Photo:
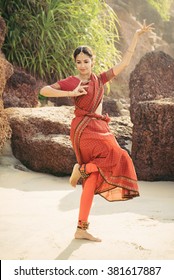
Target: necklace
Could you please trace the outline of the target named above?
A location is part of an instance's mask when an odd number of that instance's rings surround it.
[[[81,81],[83,83],[88,83],[90,80],[91,74],[89,77],[85,78],[84,78],[79,75],[77,76]]]

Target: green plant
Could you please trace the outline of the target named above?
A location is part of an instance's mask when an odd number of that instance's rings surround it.
[[[82,1],[78,0],[45,0],[41,1],[29,0],[24,1],[20,0],[12,0],[8,1],[2,0],[0,3],[0,13],[7,23],[8,33],[5,42],[3,46],[3,50],[8,60],[12,63],[24,68],[35,76],[51,82],[58,78],[62,78],[75,73],[74,63],[72,56],[73,50],[80,45],[90,45],[95,51],[97,55],[96,57],[95,70],[97,72],[110,67],[114,61],[119,60],[119,53],[115,47],[115,43],[118,39],[117,25],[118,23],[117,17],[113,10],[103,0],[86,0]]]

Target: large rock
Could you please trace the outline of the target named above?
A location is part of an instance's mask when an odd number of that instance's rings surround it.
[[[130,79],[130,88],[131,108],[130,106],[131,117],[133,124],[132,147],[132,156],[139,180],[174,180],[174,123],[173,119],[174,113],[174,60],[168,55],[162,52],[151,52],[144,56],[131,74]]]
[[[14,156],[22,162],[27,167],[32,170],[49,173],[61,176],[66,175],[71,173],[72,167],[76,161],[69,137],[70,125],[72,112],[65,107],[55,108],[57,107],[44,107],[42,108],[10,108],[6,109],[12,131],[12,148]]]
[[[104,96],[103,101],[103,112],[104,114],[108,113],[110,117],[111,116],[120,116],[121,114],[121,108],[120,108],[118,103],[116,99],[111,98],[107,96]]]
[[[74,107],[62,106],[60,107],[24,108],[8,108],[6,110],[12,131],[12,137],[11,141],[13,154],[21,163],[31,170],[49,173],[60,176],[68,175],[71,173],[73,166],[76,161],[75,155],[71,143],[69,135],[70,133],[70,127],[71,121],[74,116]],[[127,145],[131,140],[131,135],[132,129],[130,119],[129,117],[122,116],[118,117],[112,117],[110,125],[112,133],[117,137],[118,141],[123,148],[128,149]]]
[[[130,76],[129,89],[130,87],[130,102],[131,106],[130,108],[131,114],[131,118],[134,123],[136,117],[134,116],[140,101],[153,100],[157,100],[163,98],[174,96],[174,59],[166,53],[160,51],[158,52],[151,52],[146,54],[139,62]]]
[[[6,60],[2,52],[1,51],[1,47],[4,41],[4,39],[6,32],[6,28],[4,20],[0,16],[0,151],[1,151],[4,144],[11,134],[11,130],[8,122],[7,117],[5,113],[2,99],[2,95],[4,90],[5,85],[8,79],[12,74],[13,72],[13,68],[11,64]]]
[[[132,126],[133,126],[129,116],[119,116],[117,117],[111,117],[111,122],[110,120],[109,126],[111,131],[115,137],[120,146],[124,149],[130,154],[131,154],[132,133]]]
[[[54,106],[59,106],[57,107],[64,105],[69,106],[73,106],[74,104],[73,99],[68,97],[63,97],[55,98],[51,97],[53,98],[47,98],[49,102],[50,101],[52,102]]]
[[[39,88],[38,90],[36,79],[30,75],[26,73],[21,69],[15,67],[13,75],[9,78],[7,82],[4,90],[3,97],[4,106],[5,108],[12,107],[20,107],[25,108],[37,107],[38,105],[38,98]]]
[[[135,114],[135,118],[133,130],[132,143],[132,157],[136,168],[137,174],[139,179],[152,181],[155,180],[174,180],[174,120],[174,98],[167,98],[158,100],[140,102]]]

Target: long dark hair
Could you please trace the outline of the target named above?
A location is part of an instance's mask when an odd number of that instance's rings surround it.
[[[74,59],[76,60],[77,55],[81,53],[82,52],[88,56],[92,59],[93,59],[93,52],[91,48],[87,46],[80,46],[76,48],[73,54]]]

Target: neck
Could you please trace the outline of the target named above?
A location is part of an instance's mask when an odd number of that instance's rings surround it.
[[[89,80],[91,75],[91,73],[89,74],[84,75],[80,74],[78,75],[79,79],[83,81],[85,80]]]

